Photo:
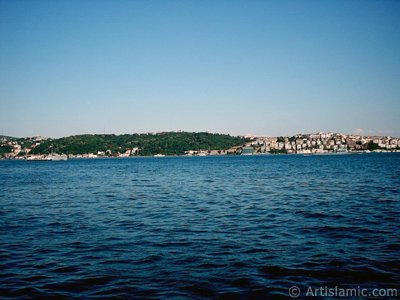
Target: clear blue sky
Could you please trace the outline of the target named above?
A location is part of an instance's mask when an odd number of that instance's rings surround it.
[[[400,136],[400,1],[190,1],[39,1],[0,0],[0,127],[5,135],[18,136],[41,135],[55,137],[85,133],[125,133],[175,130],[216,132],[236,134],[289,135],[301,132],[332,131],[350,133],[356,130],[366,133]]]

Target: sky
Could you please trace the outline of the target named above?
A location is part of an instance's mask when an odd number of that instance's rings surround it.
[[[266,1],[239,0],[195,1],[136,1],[54,0],[20,1],[0,0],[0,134],[22,137],[38,135],[56,137],[90,133],[137,133],[182,130],[187,131],[208,131],[235,135],[250,134],[270,136],[289,135],[322,131],[400,136],[400,1],[340,1]]]

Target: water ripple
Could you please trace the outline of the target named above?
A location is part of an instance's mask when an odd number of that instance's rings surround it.
[[[1,188],[0,193],[0,295],[7,298],[80,299],[103,298],[132,299],[287,299],[289,286],[357,285],[368,287],[396,287],[400,281],[400,264],[397,258],[400,250],[400,155],[396,154],[313,157],[293,156],[173,158],[71,160],[59,164],[16,161],[0,161]]]

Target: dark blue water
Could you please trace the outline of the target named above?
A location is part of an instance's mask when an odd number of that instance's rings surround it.
[[[0,161],[0,296],[20,298],[72,298],[245,299],[278,299],[287,297],[289,287],[295,285],[305,290],[309,285],[380,287],[400,287],[400,154],[372,154],[367,155],[312,156],[197,157],[72,160],[61,162]]]

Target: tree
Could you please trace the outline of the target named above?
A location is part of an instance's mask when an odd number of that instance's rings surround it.
[[[372,151],[382,148],[380,147],[379,146],[379,145],[371,141],[371,142],[368,143],[368,150]]]

